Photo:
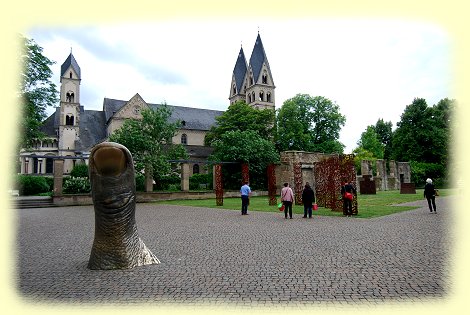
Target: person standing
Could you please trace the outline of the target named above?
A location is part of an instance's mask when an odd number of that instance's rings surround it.
[[[314,192],[309,183],[310,182],[306,182],[304,189],[302,193],[302,200],[304,207],[304,214],[303,218],[307,218],[307,213],[309,218],[312,218],[312,209],[313,203],[315,199],[314,194]]]
[[[249,186],[247,181],[246,180],[243,184],[243,185],[240,190],[242,203],[242,210],[241,208],[242,215],[247,215],[248,208],[249,202],[249,198],[251,194],[251,189]]]
[[[292,206],[294,199],[294,195],[292,189],[290,188],[288,183],[284,183],[284,186],[281,191],[281,200],[284,206],[284,209],[285,219],[287,219],[288,212],[289,214],[290,219],[292,219]]]
[[[436,206],[435,199],[436,191],[431,179],[429,178],[427,178],[426,183],[424,189],[424,196],[427,200],[430,211],[432,213],[434,209],[434,213],[436,213]]]
[[[351,182],[345,182],[341,189],[341,194],[343,198],[343,210],[349,218],[352,214],[352,203],[353,197],[356,193],[356,191],[354,187]]]

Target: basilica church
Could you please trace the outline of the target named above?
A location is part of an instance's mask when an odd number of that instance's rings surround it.
[[[71,52],[61,66],[60,79],[60,104],[52,115],[45,120],[41,130],[47,136],[41,141],[37,141],[33,148],[21,150],[20,155],[21,168],[19,173],[26,174],[52,174],[54,166],[53,160],[57,158],[64,159],[63,174],[69,174],[76,163],[88,163],[88,157],[92,147],[101,142],[106,141],[113,132],[121,127],[126,119],[132,118],[137,119],[141,118],[141,110],[145,108],[155,109],[163,105],[149,103],[137,93],[128,100],[118,100],[104,97],[102,111],[88,110],[80,102],[80,84],[82,80],[80,66]],[[266,54],[259,33],[248,63],[245,57],[243,48],[240,48],[231,79],[229,98],[230,104],[243,99],[248,104],[258,109],[275,108],[275,86]],[[172,112],[170,121],[180,121],[181,127],[173,139],[173,143],[180,143],[184,145],[190,158],[192,174],[203,172],[203,163],[212,152],[212,148],[204,145],[204,139],[206,134],[212,126],[216,124],[216,119],[224,111],[168,105]]]

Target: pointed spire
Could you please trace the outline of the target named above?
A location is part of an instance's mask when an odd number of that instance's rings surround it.
[[[258,33],[257,38],[250,59],[250,64],[249,64],[253,72],[255,83],[258,79],[264,62],[268,63],[267,62],[267,59],[261,39],[259,32]]]
[[[68,57],[61,66],[61,76],[62,78],[65,74],[65,73],[71,66],[74,71],[75,71],[79,79],[81,79],[81,71],[79,66],[72,53],[72,49],[71,47],[71,51]]]
[[[245,79],[245,77],[247,70],[247,64],[243,49],[241,46],[238,56],[233,72],[234,77],[236,83],[237,91],[241,91],[242,86]]]

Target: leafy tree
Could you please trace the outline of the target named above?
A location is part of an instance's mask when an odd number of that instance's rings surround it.
[[[380,142],[379,137],[375,130],[376,130],[374,126],[368,126],[365,132],[363,132],[360,139],[357,144],[365,150],[371,153],[372,153],[373,157],[377,159],[383,159],[384,155],[384,145]]]
[[[217,124],[210,129],[205,138],[205,145],[211,145],[216,140],[220,139],[222,135],[229,131],[243,131],[252,130],[257,132],[263,139],[273,139],[273,129],[275,122],[275,114],[274,110],[268,109],[259,110],[249,105],[242,101],[238,101],[230,105],[224,113],[216,118]]]
[[[375,166],[375,162],[377,159],[374,155],[374,154],[360,146],[358,146],[358,147],[354,149],[352,153],[354,154],[354,161],[357,174],[360,174],[361,170],[361,166],[362,160],[365,160],[372,161],[372,169],[374,170]]]
[[[391,144],[393,132],[392,129],[392,122],[385,122],[382,118],[377,121],[377,122],[375,126],[375,131],[377,134],[379,140],[384,146],[384,154],[383,158],[385,159],[389,159],[391,155],[392,151],[392,142]]]
[[[266,169],[269,164],[279,161],[279,156],[272,142],[261,137],[257,132],[252,130],[242,131],[226,131],[219,139],[213,142],[214,151],[210,159],[214,161],[237,162],[237,164],[224,164],[224,187],[231,188],[239,188],[241,180],[241,163],[248,163],[250,172],[250,183],[253,189],[266,188]]]
[[[40,130],[41,123],[46,117],[46,111],[47,107],[52,106],[59,101],[58,92],[55,84],[51,81],[52,71],[50,67],[56,63],[42,54],[43,50],[34,40],[20,36],[23,48],[20,55],[21,63],[23,65],[19,90],[20,103],[22,107],[21,134],[19,145],[24,148],[28,148],[32,146],[35,139],[40,139],[45,136]]]
[[[282,107],[278,110],[277,121],[277,135],[276,144],[279,151],[292,150],[314,151],[328,153],[342,153],[344,149],[344,145],[338,141],[339,137],[339,133],[346,120],[344,116],[340,114],[338,105],[330,100],[321,96],[312,97],[306,94],[297,94],[296,96],[285,101]]]
[[[172,137],[176,134],[181,122],[170,123],[171,110],[165,104],[153,110],[148,108],[141,111],[142,120],[132,119],[126,120],[121,128],[115,131],[110,137],[110,141],[119,143],[127,147],[133,156],[135,164],[136,172],[142,172],[146,169],[151,172],[152,176],[157,179],[169,174],[171,170],[171,166],[168,160],[173,159],[187,158],[187,154],[183,146],[172,144]]]
[[[450,138],[450,129],[449,131],[451,113],[453,109],[453,101],[446,99],[442,100],[436,105],[432,107],[428,107],[425,100],[421,98],[415,98],[412,104],[407,106],[393,135],[393,150],[392,155],[394,159],[404,161],[415,161],[442,164],[447,164],[448,145]]]

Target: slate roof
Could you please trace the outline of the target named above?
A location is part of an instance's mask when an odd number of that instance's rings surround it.
[[[39,128],[41,132],[45,133],[48,136],[52,137],[56,137],[57,135],[57,131],[59,124],[59,119],[58,121],[60,109],[61,108],[57,107],[55,112],[52,115],[45,119],[41,127]]]
[[[80,106],[79,135],[79,140],[75,142],[77,151],[88,151],[92,146],[106,138],[106,123],[103,111],[88,110],[84,110],[83,106]],[[59,124],[60,108],[56,108],[56,111],[44,121],[40,129],[43,132],[48,136],[53,137],[57,137],[57,131],[59,128]]]
[[[71,52],[70,54],[63,64],[61,66],[61,77],[63,77],[65,73],[70,66],[72,66],[73,70],[77,73],[79,79],[81,79],[81,70],[77,62]]]
[[[263,63],[266,62],[267,64],[267,59],[261,39],[260,35],[258,34],[250,59],[250,65],[252,69],[254,78],[254,81],[257,82],[262,68]]]
[[[220,116],[223,112],[223,111],[195,108],[193,108],[180,106],[166,105],[172,110],[172,114],[170,118],[170,122],[174,122],[178,120],[186,122],[182,129],[193,130],[201,130],[206,131],[216,124],[216,117]],[[110,118],[124,106],[128,101],[105,98],[103,102],[103,110],[107,124]],[[163,104],[155,104],[147,103],[151,109],[156,109]]]
[[[242,48],[240,48],[240,51],[234,68],[233,72],[235,79],[237,91],[237,93],[241,93],[242,90],[242,86],[244,82],[247,70],[247,64],[245,56]]]
[[[87,110],[83,110],[83,107],[81,106],[80,118],[79,125],[80,129],[79,134],[79,140],[77,140],[75,144],[76,150],[81,151],[90,151],[92,146],[98,143],[103,141],[106,137],[106,123],[104,113],[103,111]]]

